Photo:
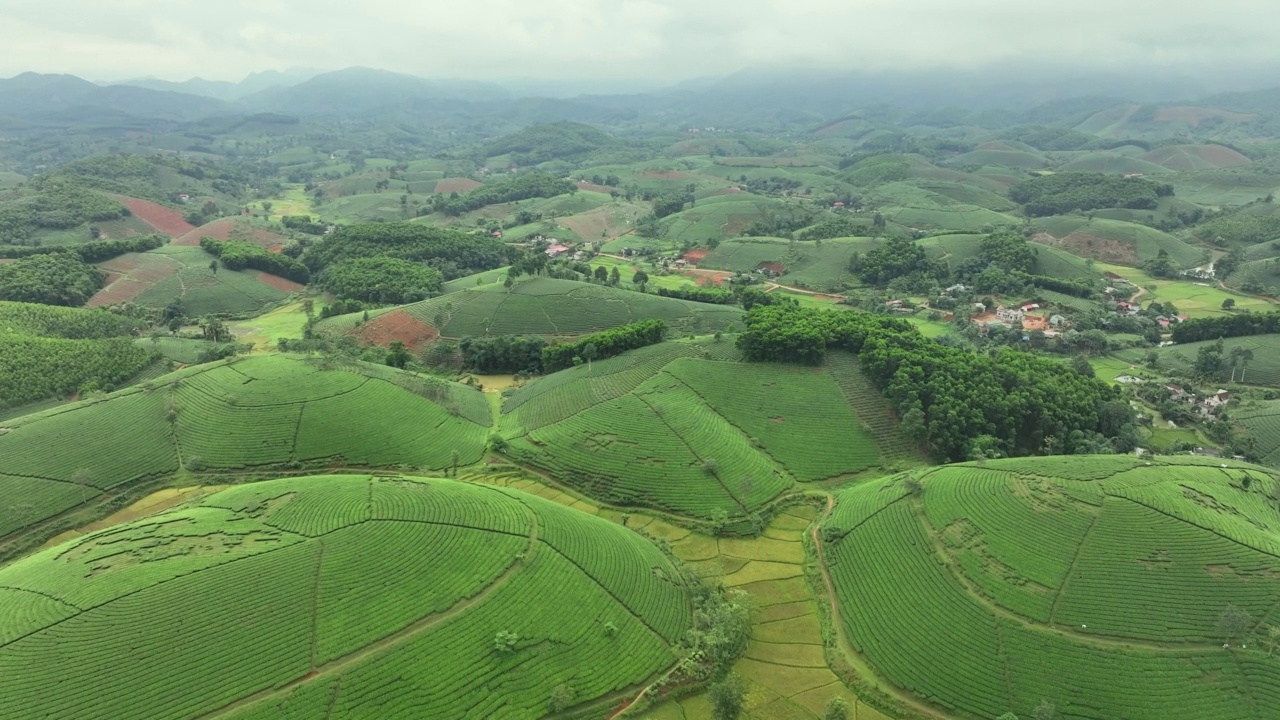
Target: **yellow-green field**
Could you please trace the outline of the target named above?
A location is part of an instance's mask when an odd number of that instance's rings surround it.
[[[1094,265],[1100,271],[1114,273],[1147,290],[1138,300],[1144,304],[1154,301],[1173,303],[1179,311],[1193,317],[1221,316],[1229,313],[1221,308],[1224,300],[1234,299],[1236,309],[1263,312],[1274,309],[1275,304],[1264,299],[1252,297],[1221,289],[1209,281],[1174,280],[1154,278],[1139,269],[1102,263]]]
[[[229,324],[229,329],[236,337],[238,342],[252,344],[256,351],[274,350],[279,338],[301,338],[308,318],[303,310],[303,301],[297,301],[283,306],[255,318]],[[317,302],[314,312],[319,313],[323,305]]]

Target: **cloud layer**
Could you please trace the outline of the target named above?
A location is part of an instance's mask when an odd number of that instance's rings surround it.
[[[258,70],[309,67],[327,69],[363,65],[434,77],[639,77],[671,79],[727,73],[746,67],[799,63],[819,70],[967,68],[1012,59],[1093,67],[1155,66],[1216,73],[1280,60],[1280,6],[1271,0],[1220,0],[1211,6],[1151,0],[1078,0],[1072,3],[1025,0],[505,0],[410,2],[399,0],[112,0],[0,0],[1,77],[25,71],[66,72],[103,80],[143,76],[180,80],[194,76],[233,81]]]

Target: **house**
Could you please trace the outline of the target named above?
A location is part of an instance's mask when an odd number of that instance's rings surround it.
[[[177,196],[179,201],[185,203],[189,201],[191,196],[187,193],[181,193]]]
[[[997,318],[1002,322],[1013,323],[1021,323],[1025,316],[1025,312],[1017,309],[1010,308],[998,307],[996,313]]]
[[[1050,317],[1049,322],[1050,326],[1055,328],[1059,328],[1063,327],[1066,323],[1066,319],[1063,315],[1055,314]]]
[[[1040,304],[1028,304],[1021,307],[1021,311],[1024,313],[1040,309]]]
[[[896,299],[885,302],[884,305],[887,307],[901,307],[904,301],[900,299]]]
[[[1120,384],[1129,385],[1143,384],[1144,382],[1142,379],[1131,375],[1120,375],[1115,378],[1115,382]]]
[[[1123,313],[1130,315],[1135,315],[1139,313],[1141,309],[1139,304],[1132,303],[1125,301],[1117,303],[1117,311]]]
[[[1200,413],[1205,416],[1219,412],[1225,406],[1230,402],[1232,395],[1229,391],[1219,389],[1216,393],[1203,400],[1200,404]]]
[[[1177,401],[1185,399],[1191,396],[1182,388],[1182,387],[1176,384],[1166,384],[1165,389],[1171,394],[1171,399]]]
[[[556,243],[547,247],[545,251],[546,255],[552,258],[555,258],[564,253],[570,250],[570,248],[562,244]]]
[[[1157,321],[1158,325],[1163,329],[1167,329],[1171,327],[1171,322],[1166,318],[1159,318]]]
[[[958,293],[962,293],[968,290],[967,286],[961,284],[957,284],[946,288],[945,292],[950,295],[953,295]]]
[[[847,205],[844,202],[838,201],[834,203],[833,207],[838,208],[843,208]]]
[[[972,304],[972,310],[979,313],[983,313],[986,312],[986,307],[983,303],[977,302]]]
[[[500,231],[496,230],[491,233],[492,238],[501,238],[504,234]]]

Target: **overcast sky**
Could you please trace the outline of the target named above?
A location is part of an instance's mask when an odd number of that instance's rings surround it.
[[[727,73],[746,67],[797,62],[820,68],[919,68],[966,65],[1021,58],[1095,66],[1167,65],[1195,69],[1228,67],[1233,63],[1271,63],[1280,57],[1280,3],[1275,0],[1217,0],[1211,4],[1159,0],[673,0],[134,0],[0,0],[0,77],[27,71],[70,73],[101,81],[150,76],[177,81],[195,76],[234,81],[254,71],[300,67],[331,69],[360,65],[435,77],[656,77],[670,80]]]

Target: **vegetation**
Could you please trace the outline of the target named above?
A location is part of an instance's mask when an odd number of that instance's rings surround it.
[[[6,264],[0,264],[0,301],[12,301],[76,307],[84,305],[105,283],[107,273],[81,260],[75,253],[61,253],[38,255],[22,258]]]
[[[1277,661],[1252,635],[1256,620],[1230,620],[1228,610],[1257,619],[1269,612],[1278,581],[1269,574],[1280,517],[1271,498],[1280,480],[1273,472],[1238,462],[1185,458],[1080,457],[993,461],[921,471],[862,484],[839,493],[835,511],[822,527],[824,555],[834,581],[844,633],[882,676],[948,713],[993,718],[1011,709],[1023,717],[1043,717],[1046,704],[1063,708],[1066,716],[1085,699],[1100,717],[1156,718],[1187,714],[1222,718],[1270,713]],[[924,491],[912,497],[903,485],[907,477],[917,477]],[[1062,674],[1074,677],[1070,695],[1063,697]],[[950,639],[942,648],[934,640],[942,635]],[[1235,692],[1244,683],[1252,692]]]
[[[451,230],[443,230],[419,224],[401,223],[375,223],[349,226],[332,233],[319,242],[311,245],[303,255],[303,261],[313,273],[340,262],[364,258],[388,258],[427,263],[438,270],[446,280],[461,277],[508,264],[512,256],[512,250],[497,239],[484,235],[470,235]]]
[[[458,345],[462,355],[465,367],[483,373],[507,373],[540,374],[543,370],[543,354],[547,343],[543,338],[535,336],[504,336],[490,337],[468,337],[461,340]]]
[[[534,198],[549,198],[577,191],[577,185],[570,180],[558,179],[541,172],[532,172],[504,179],[495,180],[481,187],[456,197],[437,196],[433,208],[449,216],[456,216],[485,206]]]
[[[584,337],[574,343],[554,344],[542,349],[542,369],[546,372],[556,372],[592,360],[613,357],[623,352],[659,343],[665,339],[668,329],[665,323],[660,320],[648,320],[622,326]]]
[[[251,268],[289,279],[305,285],[310,279],[310,273],[307,267],[299,261],[286,255],[270,252],[259,245],[247,242],[221,241],[211,238],[204,238],[199,242],[202,249],[221,260],[223,266],[230,270],[235,271]]]
[[[226,709],[235,718],[281,718],[281,707],[326,711],[340,682],[342,716],[405,713],[457,718],[479,704],[501,717],[543,717],[550,697],[568,708],[643,682],[675,663],[671,648],[692,625],[691,595],[674,566],[657,548],[627,529],[519,491],[399,476],[343,475],[248,484],[209,495],[184,508],[68,542],[0,570],[6,601],[0,620],[0,666],[7,677],[0,712],[5,718],[68,717],[135,718],[144,694],[148,714],[189,717]],[[52,674],[31,669],[56,667],[53,657],[69,643],[84,647],[85,638],[98,638],[74,666]],[[461,677],[515,684],[501,693]],[[117,681],[104,688],[100,677],[115,671]],[[154,695],[154,688],[180,687],[183,691]]]
[[[161,247],[169,241],[167,237],[156,234],[121,240],[101,240],[86,244],[67,247],[63,246],[0,246],[0,258],[20,258],[46,254],[70,252],[79,256],[84,262],[91,263],[100,262],[129,253],[140,253]]]
[[[1244,313],[1222,317],[1204,318],[1194,318],[1178,324],[1172,330],[1172,340],[1177,343],[1190,343],[1207,340],[1269,334],[1280,332],[1280,313]]]
[[[34,178],[19,189],[0,195],[0,244],[25,245],[41,229],[71,229],[90,222],[116,220],[127,216],[130,211],[119,203],[64,177],[45,175]]]
[[[342,299],[359,301],[382,305],[411,303],[424,300],[438,294],[442,286],[441,272],[425,264],[395,258],[381,257],[370,257],[340,262],[327,267],[318,278],[318,284]]]
[[[1063,172],[1027,180],[1010,188],[1008,197],[1024,206],[1025,212],[1032,216],[1047,216],[1105,208],[1155,209],[1160,197],[1173,195],[1173,185],[1155,183],[1141,178],[1119,177],[1100,174]]]
[[[923,413],[923,438],[939,458],[957,460],[1006,455],[1107,452],[1114,448],[1126,451],[1135,432],[1132,410],[1104,382],[1084,377],[1057,362],[1007,350],[988,356],[926,340],[910,323],[872,315],[774,306],[755,308],[747,316],[747,330],[738,337],[737,345],[748,360],[821,364],[830,348],[843,348],[858,354],[866,372],[903,416],[917,409]]]

